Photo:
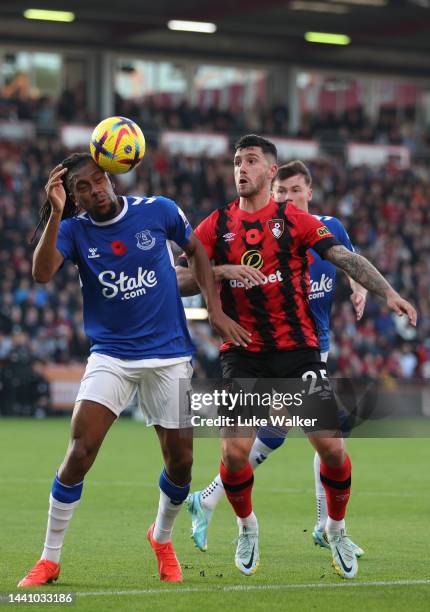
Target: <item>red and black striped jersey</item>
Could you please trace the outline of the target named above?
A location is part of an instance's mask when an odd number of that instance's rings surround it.
[[[321,254],[329,247],[339,243],[324,224],[311,215],[297,208],[291,203],[278,204],[272,198],[261,210],[251,213],[239,208],[239,198],[228,205],[215,211],[196,228],[195,232],[215,265],[230,264],[248,265],[258,269],[266,276],[266,283],[249,288],[237,280],[223,280],[221,284],[221,300],[224,312],[252,333],[252,341],[248,347],[248,351],[277,351],[301,349],[309,347],[318,348],[319,343],[314,321],[310,311],[308,298],[309,288],[309,269],[306,251],[311,247]],[[226,342],[220,350],[226,350],[232,346]]]

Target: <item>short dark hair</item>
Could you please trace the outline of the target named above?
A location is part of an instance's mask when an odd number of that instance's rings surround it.
[[[311,187],[312,183],[312,177],[310,172],[308,168],[301,160],[295,160],[290,162],[279,167],[276,175],[273,180],[274,183],[277,180],[285,180],[293,176],[300,175],[304,176],[306,184]]]
[[[61,178],[66,195],[66,200],[61,220],[75,216],[79,212],[79,208],[71,197],[70,192],[69,176],[71,171],[93,160],[91,154],[86,152],[81,152],[77,153],[74,153],[61,162],[62,166],[68,170]],[[32,243],[40,226],[45,227],[48,221],[51,213],[51,204],[47,199],[42,206],[39,212],[40,219],[38,224],[35,229],[30,242]]]
[[[235,152],[240,149],[251,147],[258,147],[262,149],[263,153],[272,155],[277,162],[277,151],[276,146],[272,142],[265,138],[254,134],[249,134],[242,137],[235,143],[234,148]]]

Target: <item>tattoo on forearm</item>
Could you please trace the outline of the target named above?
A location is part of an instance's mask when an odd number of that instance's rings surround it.
[[[351,252],[343,246],[338,245],[329,248],[324,254],[324,257],[343,270],[358,283],[370,291],[382,297],[386,297],[386,292],[393,289],[391,286],[375,267],[363,256]]]

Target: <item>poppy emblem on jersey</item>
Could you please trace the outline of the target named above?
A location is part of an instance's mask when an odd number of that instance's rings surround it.
[[[111,243],[111,247],[115,255],[120,256],[124,255],[126,253],[127,249],[126,245],[119,240],[115,240]]]
[[[325,226],[321,227],[320,226],[317,230],[317,234],[321,237],[328,235],[330,235],[330,233],[329,229]]]
[[[269,229],[275,238],[278,239],[281,237],[284,232],[285,227],[284,220],[282,219],[272,219],[267,222]]]
[[[150,250],[154,245],[156,240],[151,234],[150,230],[144,230],[134,235],[136,236],[137,242],[137,247],[143,250]]]
[[[261,254],[258,250],[249,250],[242,254],[241,260],[241,264],[249,266],[256,269],[262,269],[264,262],[263,258]]]
[[[246,237],[245,237],[247,244],[252,245],[250,246],[258,244],[261,240],[262,236],[261,232],[257,229],[254,228],[249,230],[246,233]]]

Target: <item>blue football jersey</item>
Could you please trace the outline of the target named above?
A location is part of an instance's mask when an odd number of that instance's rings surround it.
[[[123,197],[124,205],[122,211],[113,219],[97,223],[86,213],[61,221],[57,247],[64,257],[72,261],[78,267],[83,297],[83,315],[85,331],[91,342],[91,352],[101,353],[124,359],[171,358],[192,355],[195,350],[189,335],[183,306],[180,297],[169,239],[184,247],[188,242],[192,230],[184,214],[172,200],[159,196],[149,197]]]
[[[321,258],[315,250],[309,248],[308,255],[310,266],[310,290],[309,295],[310,307],[316,323],[320,344],[320,352],[329,352],[331,309],[336,280],[336,274],[337,268],[332,263]],[[347,232],[341,222],[336,217],[313,215],[319,220],[325,224],[338,241],[350,251],[354,250]]]

